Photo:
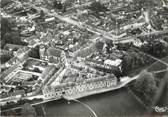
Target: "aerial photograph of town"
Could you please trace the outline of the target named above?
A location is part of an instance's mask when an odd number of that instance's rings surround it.
[[[1,20],[0,61],[0,116],[43,117],[102,117],[125,116],[143,116],[147,117],[154,116],[168,116],[168,0],[1,0],[0,8],[1,14],[0,22]]]

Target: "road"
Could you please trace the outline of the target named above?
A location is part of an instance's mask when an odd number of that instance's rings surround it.
[[[141,37],[146,36],[156,35],[167,34],[168,32],[168,30],[163,30],[165,31],[155,31],[147,33],[137,35],[123,38],[118,39],[115,41],[121,41],[133,38]]]
[[[104,38],[107,39],[120,43],[124,43],[131,42],[137,37],[148,36],[152,35],[156,35],[168,33],[168,31],[167,30],[163,31],[155,31],[143,34],[141,34],[137,35],[124,38],[121,38],[124,36],[119,35],[117,36],[103,30],[98,29],[94,29],[94,28],[88,25],[84,24],[80,22],[78,22],[68,17],[62,16],[58,14],[55,12],[51,12],[51,11],[47,9],[42,7],[38,7],[32,4],[27,4],[34,8],[38,10],[40,12],[42,9],[44,12],[44,13],[49,15],[50,16],[55,17],[62,21],[66,22],[70,24],[78,26],[79,28],[86,29],[91,32]]]
[[[132,116],[143,115],[146,110],[143,105],[142,105],[124,88],[122,88],[117,90],[104,93],[97,95],[95,95],[79,99],[78,100],[83,103],[87,104],[96,114],[99,117],[107,117],[119,115],[121,116],[132,115]],[[55,101],[47,103],[46,102],[46,106],[47,110],[46,109],[47,116],[62,116],[67,117],[65,116],[78,117],[84,116],[89,117],[93,117],[93,114],[85,107],[79,103],[77,102],[72,101],[71,104],[67,104],[67,101],[62,99],[60,100]]]
[[[132,42],[138,37],[143,37],[148,36],[155,35],[168,34],[168,31],[166,30],[164,31],[155,31],[143,34],[135,35],[136,36],[131,36],[123,38],[119,38],[115,40],[114,39],[114,43],[125,43]]]
[[[70,97],[72,96],[67,97],[67,95],[63,95],[63,98],[68,99],[66,100],[71,99],[76,99],[87,96],[95,94],[97,94],[105,92],[114,90],[119,89],[126,86],[127,84],[137,79],[139,75],[136,76],[131,78],[125,77],[124,79],[123,77],[120,84],[114,87],[106,88],[98,90],[100,91],[95,90],[97,91],[86,92],[82,94],[83,93],[79,94],[75,94],[77,95]],[[20,97],[14,96],[16,97],[10,98],[0,99],[0,102],[1,104],[9,101],[9,100],[12,101],[20,100]],[[22,98],[25,99],[32,100],[36,98],[37,99],[45,99],[43,95],[37,95],[35,96],[26,97]],[[41,102],[33,104],[31,105],[37,105],[52,101],[60,99],[61,98],[57,98],[53,99],[53,98],[51,99],[45,100]],[[15,108],[10,108],[13,109],[17,109],[21,107],[17,107]]]
[[[107,33],[109,32],[101,31],[102,30],[97,31],[96,29],[91,28],[88,26],[82,24],[67,17],[63,17],[55,13],[52,13],[48,15],[50,15],[56,17],[61,20],[65,22],[67,22],[71,24],[79,26],[81,28],[85,28],[89,31],[94,32],[94,33],[104,37],[104,38],[109,39],[115,41],[124,41],[128,39],[129,38],[130,38],[130,37],[127,38],[116,39],[119,37],[114,35]],[[167,33],[168,33],[168,31],[155,31],[157,32],[152,32],[145,34],[136,35],[135,37],[138,37],[142,36],[157,35]],[[122,88],[123,87],[130,82],[138,78],[137,76],[129,80],[125,81],[124,82],[121,86],[117,87],[116,89]],[[43,12],[44,10],[47,14],[51,12],[43,8],[39,8],[38,6],[39,9],[43,9]],[[49,100],[47,101],[51,101],[53,100]],[[131,37],[132,39],[133,38],[135,38],[133,37]],[[110,89],[113,90],[115,89]],[[34,97],[29,97],[32,98]],[[160,62],[162,62],[161,60]],[[45,101],[44,103],[46,103]],[[37,96],[36,97],[37,99]]]
[[[86,29],[91,32],[97,35],[104,37],[106,39],[107,39],[120,43],[133,41],[135,38],[139,37],[148,36],[155,35],[159,35],[168,33],[168,30],[160,31],[155,31],[143,34],[141,34],[137,35],[124,38],[123,38],[122,34],[117,36],[109,33],[105,31],[99,29],[95,29],[85,24],[83,24],[74,20],[71,19],[67,17],[63,17],[57,14],[54,15],[54,16],[63,21],[77,26],[80,28],[82,28]]]
[[[28,3],[26,4],[30,6],[40,12],[42,9],[44,12],[44,13],[50,16],[55,17],[62,21],[66,22],[70,24],[78,26],[80,28],[88,30],[88,31],[100,36],[100,37],[104,37],[103,38],[111,40],[117,43],[126,43],[134,41],[135,38],[140,37],[146,36],[157,35],[164,34],[168,33],[168,30],[162,31],[155,31],[143,34],[135,35],[136,36],[131,36],[123,38],[123,37],[124,36],[120,35],[117,36],[103,30],[97,29],[94,28],[88,25],[84,24],[80,22],[78,22],[68,17],[62,16],[58,14],[55,12],[51,12],[51,11],[47,9],[42,7],[38,7],[32,4]]]
[[[55,12],[51,12],[51,11],[47,9],[42,7],[38,7],[34,5],[30,4],[27,4],[34,8],[38,10],[40,12],[42,10],[45,12],[43,13],[50,15],[48,16],[53,16],[59,19],[60,20],[71,24],[74,25],[78,26],[80,28],[86,29],[91,32],[104,37],[104,38],[112,40],[119,38],[121,36],[117,36],[109,33],[102,30],[96,29],[94,29],[88,25],[84,24],[83,24],[72,19],[68,17],[65,17],[60,15]]]

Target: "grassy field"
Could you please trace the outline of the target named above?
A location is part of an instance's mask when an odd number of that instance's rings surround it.
[[[143,70],[146,69],[150,72],[163,70],[167,68],[164,64],[158,61],[154,62],[153,64],[144,66],[134,70],[130,72],[128,76],[132,77],[138,74]],[[161,60],[165,61],[164,62],[168,63],[168,56],[167,56]],[[159,75],[163,76],[163,73],[159,74]]]
[[[157,61],[158,62],[156,62],[149,67],[148,70],[150,72],[160,71],[163,70],[167,69],[167,66],[162,63]],[[162,72],[155,74],[155,75],[157,79],[161,79],[164,78],[164,77],[168,71],[164,71],[166,72]],[[168,56],[167,56],[161,60],[165,61],[164,62],[168,63]]]
[[[149,67],[148,70],[148,71],[152,72],[150,71],[157,71],[162,70],[167,68],[165,65],[158,61],[156,62]],[[167,56],[161,60],[165,61],[164,62],[168,63],[168,56]]]
[[[154,105],[157,104],[161,103],[163,106],[165,102],[166,103],[167,98],[167,94],[165,97],[166,92],[165,94],[164,91],[160,90],[164,87],[162,86],[164,81],[163,79],[163,81],[160,79],[168,78],[168,76],[164,76],[167,75],[168,75],[168,71],[164,72],[162,72],[158,74],[159,73],[155,74],[155,80],[159,81],[158,85],[158,89],[157,94],[156,93],[153,103],[152,101],[152,106],[156,106]],[[157,61],[158,62],[153,63],[150,67],[149,66],[147,70],[150,72],[153,72],[163,70],[167,68],[167,66],[162,63]],[[145,103],[143,99],[144,98],[140,96],[142,95],[138,93],[132,88],[131,89],[132,91],[136,96],[137,98],[138,96],[140,100]],[[166,57],[161,60],[165,62],[168,63],[168,56],[166,56]],[[134,83],[131,83],[130,86],[131,87],[133,86],[131,84],[132,84]],[[151,105],[148,105],[149,108]],[[152,109],[149,109],[150,112]]]

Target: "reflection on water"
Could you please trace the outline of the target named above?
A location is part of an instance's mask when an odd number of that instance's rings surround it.
[[[95,112],[98,116],[123,115],[143,115],[144,111],[145,113],[145,108],[135,100],[133,96],[129,94],[126,88],[122,88],[122,89],[117,90],[101,94],[91,96],[80,99],[79,100],[84,103],[91,107]],[[81,104],[77,102],[71,101],[69,105],[67,102],[68,101],[61,99],[63,100],[59,100],[47,103],[46,106],[47,111],[46,112],[48,116],[77,116],[75,117],[82,116],[93,116],[93,113],[92,115],[91,111]]]

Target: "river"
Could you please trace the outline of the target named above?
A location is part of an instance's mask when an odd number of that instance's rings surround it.
[[[83,103],[87,104],[97,115],[101,117],[103,116],[122,115],[133,115],[131,116],[138,115],[142,115],[145,113],[146,109],[129,93],[126,88],[122,88],[117,90],[104,93],[78,99],[80,101]],[[93,114],[90,110],[80,103],[79,102],[71,101],[69,104],[66,100],[62,99],[61,100],[53,101],[45,104],[46,115],[49,116],[54,116],[59,117],[57,116],[64,117],[76,117],[93,116]]]
[[[138,102],[128,91],[127,88],[123,88],[107,92],[101,94],[85,97],[78,100],[89,106],[98,116],[98,117],[107,116],[116,116],[114,115],[120,116],[124,115],[129,116],[136,116],[140,115],[140,116],[144,115],[146,111],[145,107]],[[71,101],[69,104],[66,100],[62,99],[60,100],[58,100],[46,103],[47,104],[43,104],[44,109],[47,117],[50,116],[59,117],[57,116],[64,117],[80,117],[89,116],[89,117],[93,116],[93,114],[90,110],[80,103],[79,102]],[[161,67],[159,62],[155,64],[153,64],[150,69],[147,70],[152,71],[162,70],[165,67]],[[42,111],[41,106],[42,105],[37,105],[36,108],[38,115],[43,115],[44,111]],[[166,100],[160,99],[164,102],[161,103],[163,103],[167,102],[167,95],[165,96],[161,96]],[[168,62],[167,61],[167,56],[164,61]]]

